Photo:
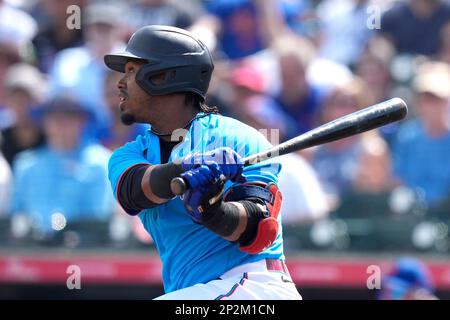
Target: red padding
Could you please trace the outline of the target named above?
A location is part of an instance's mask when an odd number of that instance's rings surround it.
[[[272,217],[263,219],[259,222],[258,227],[257,234],[253,242],[249,246],[240,247],[240,250],[250,254],[257,254],[265,250],[271,246],[275,240],[277,236],[278,232],[278,223],[276,219]]]
[[[270,191],[274,197],[273,203],[266,203],[266,205],[270,215],[270,217],[263,219],[259,222],[256,236],[252,243],[247,246],[240,247],[240,250],[250,254],[257,254],[265,250],[271,246],[277,237],[279,228],[277,219],[281,208],[282,197],[281,193],[276,185],[271,183],[265,187]]]

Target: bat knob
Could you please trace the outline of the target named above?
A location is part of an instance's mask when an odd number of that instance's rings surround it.
[[[186,183],[184,179],[180,177],[175,177],[177,178],[173,178],[170,183],[171,191],[176,195],[180,195],[184,194],[187,188]]]

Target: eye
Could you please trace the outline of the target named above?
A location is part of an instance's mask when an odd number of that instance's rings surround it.
[[[134,66],[130,65],[127,65],[125,68],[125,70],[127,74],[130,73],[134,73],[135,71],[135,70]]]

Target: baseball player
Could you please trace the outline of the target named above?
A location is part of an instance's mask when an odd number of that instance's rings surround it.
[[[434,291],[432,275],[430,271],[425,264],[416,258],[408,257],[402,257],[396,260],[392,268],[389,272],[383,279],[381,288],[378,292],[377,299],[382,300],[437,300],[438,298],[434,295]]]
[[[145,134],[115,150],[109,162],[109,176],[116,199],[128,214],[138,216],[153,239],[163,264],[162,276],[165,292],[159,299],[301,299],[284,263],[283,245],[279,212],[282,198],[277,186],[277,177],[281,167],[277,161],[272,160],[243,168],[242,158],[272,147],[270,143],[256,130],[236,120],[219,115],[216,109],[206,105],[205,98],[214,66],[210,53],[204,44],[184,29],[165,26],[146,26],[135,32],[129,40],[125,52],[104,56],[107,67],[125,74],[118,82],[122,123],[149,123],[151,128]],[[182,197],[176,197],[169,185],[174,177],[182,177],[190,187]]]

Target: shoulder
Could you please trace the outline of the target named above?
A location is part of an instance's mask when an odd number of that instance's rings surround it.
[[[249,133],[252,136],[261,134],[261,132],[250,126],[236,119],[218,114],[211,114],[208,119],[210,126],[211,126],[221,131],[236,137],[248,137]]]
[[[224,116],[216,115],[219,123],[217,127],[217,130],[214,134],[221,138],[221,144],[231,147],[235,146],[239,149],[245,150],[245,154],[252,154],[272,147],[272,144],[279,145],[279,132],[275,129],[264,129],[258,130],[236,119]],[[268,138],[268,137],[270,137],[270,142]]]
[[[247,126],[247,125],[240,121],[234,118],[226,116],[219,114],[210,114],[209,117],[211,120],[212,121],[216,121],[221,124],[233,125],[240,126]]]
[[[141,134],[139,134],[135,139],[135,140],[128,142],[115,150],[114,150],[112,154],[114,155],[125,152],[142,152],[150,146],[150,138],[149,136],[148,131]]]
[[[137,136],[135,140],[127,143],[112,152],[108,164],[111,171],[112,167],[124,169],[124,166],[128,165],[130,166],[136,163],[146,162],[145,150],[152,150],[151,145],[152,138],[148,131],[143,135]]]
[[[91,144],[90,144],[83,148],[82,152],[82,156],[84,160],[90,163],[97,164],[101,164],[103,165],[107,163],[111,155],[111,151],[102,145],[95,143]]]
[[[6,5],[2,5],[0,12],[0,21],[4,21],[8,23],[14,24],[13,36],[23,38],[33,38],[38,31],[38,26],[36,21],[30,14],[23,10],[18,9],[12,6]]]
[[[14,160],[13,165],[13,170],[15,174],[25,172],[39,165],[39,162],[46,159],[47,150],[44,146],[39,148],[32,149],[24,151],[17,154]]]
[[[55,67],[63,67],[67,64],[69,64],[73,65],[74,63],[79,66],[79,65],[83,65],[89,62],[90,60],[90,55],[86,48],[82,47],[75,47],[73,48],[69,48],[61,50],[56,56],[55,59]]]

